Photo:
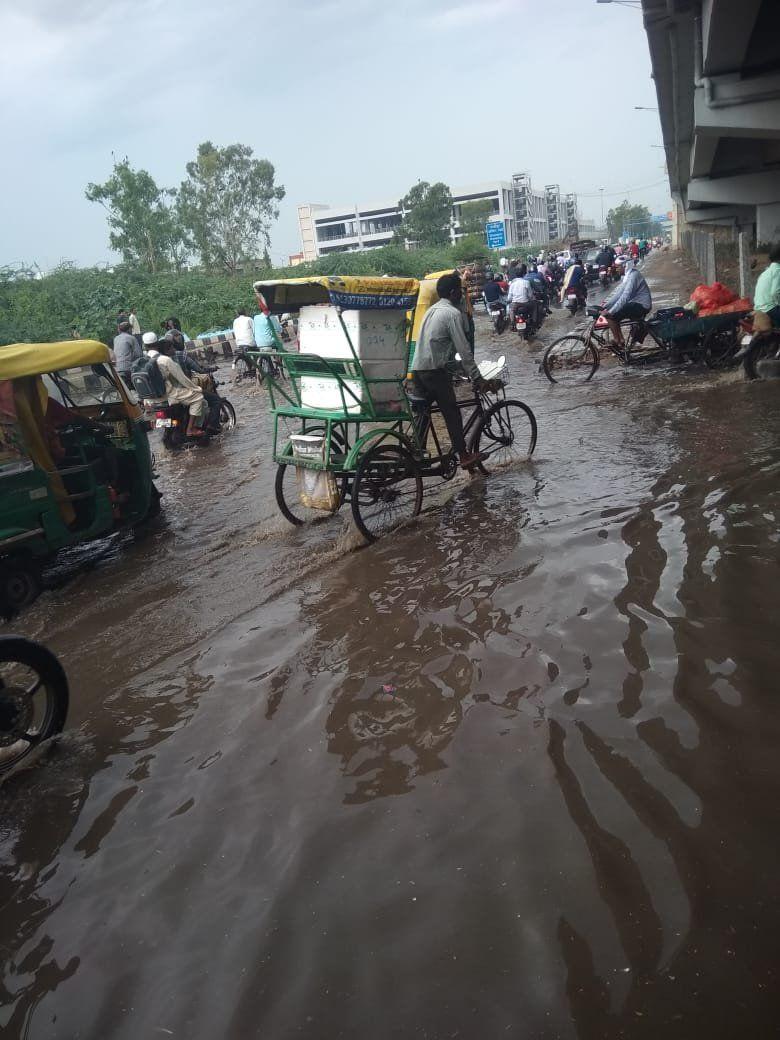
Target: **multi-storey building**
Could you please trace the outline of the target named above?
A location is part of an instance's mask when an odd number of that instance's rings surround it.
[[[559,239],[577,235],[577,206],[575,194],[562,197],[557,185],[548,186],[544,191],[533,190],[528,173],[515,174],[511,182],[501,181],[475,184],[452,189],[453,203],[450,224],[450,239],[454,243],[466,233],[462,226],[462,208],[465,203],[478,201],[490,204],[484,208],[489,221],[503,224],[506,247],[529,244],[541,245]],[[304,261],[311,261],[333,252],[358,251],[389,245],[404,217],[398,202],[385,201],[366,204],[356,204],[334,207],[311,203],[298,206],[298,217]]]

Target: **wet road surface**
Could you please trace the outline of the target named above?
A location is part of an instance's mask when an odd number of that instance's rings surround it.
[[[0,787],[0,878],[3,967],[0,1024],[9,1038],[389,1037],[769,1037],[777,1034],[780,792],[777,599],[780,453],[777,386],[685,369],[626,371],[606,365],[585,388],[551,387],[537,371],[535,356],[508,334],[492,342],[481,323],[482,356],[511,355],[511,394],[531,403],[540,423],[534,462],[449,486],[429,499],[418,523],[358,552],[346,515],[298,532],[279,519],[273,499],[266,397],[241,387],[231,394],[242,424],[222,445],[158,460],[166,515],[143,535],[118,537],[62,564],[53,587],[13,628],[46,641],[63,659],[73,690],[68,730],[55,752]],[[545,341],[570,321],[557,313],[544,329]]]

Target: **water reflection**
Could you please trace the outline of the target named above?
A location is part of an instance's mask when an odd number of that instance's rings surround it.
[[[510,633],[512,619],[492,602],[497,579],[491,569],[491,559],[507,556],[520,545],[527,512],[518,494],[508,501],[501,487],[478,482],[412,532],[347,559],[316,605],[303,613],[317,634],[312,656],[319,658],[323,645],[346,667],[327,720],[328,750],[340,757],[344,774],[354,781],[344,799],[347,804],[412,790],[416,777],[446,768],[443,754],[472,702],[491,697],[491,674],[502,655],[513,668],[512,650],[490,643],[497,635]],[[381,570],[385,580],[368,595],[361,592],[365,567]],[[522,695],[525,687],[505,694],[508,703]],[[519,578],[522,571],[505,576]]]

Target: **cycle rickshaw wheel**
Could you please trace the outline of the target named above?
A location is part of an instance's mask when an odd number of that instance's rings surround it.
[[[279,463],[277,467],[275,482],[275,497],[280,511],[287,521],[296,526],[302,526],[313,521],[322,521],[329,513],[305,506],[301,503],[296,467],[292,464]],[[331,431],[331,443],[338,453],[346,453],[348,446],[346,438],[337,428]],[[339,472],[336,476],[341,503],[345,502],[348,486],[348,476]],[[325,434],[325,428],[317,426],[307,429],[306,433],[317,434]]]
[[[591,379],[599,365],[599,357],[597,349],[590,340],[586,340],[577,335],[567,335],[553,342],[546,350],[542,360],[542,369],[550,382],[567,384],[587,382]]]
[[[411,453],[400,444],[382,443],[368,449],[361,458],[352,484],[351,505],[354,523],[369,544],[385,533],[409,521],[419,514],[422,505],[423,483],[418,467]]]
[[[535,449],[537,438],[537,424],[534,414],[530,408],[521,401],[508,399],[496,402],[484,414],[478,424],[471,441],[471,450],[479,452],[486,456],[486,460],[500,466],[529,459]]]

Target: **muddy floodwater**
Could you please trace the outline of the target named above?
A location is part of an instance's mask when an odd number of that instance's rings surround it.
[[[511,394],[530,403],[540,422],[534,461],[472,481],[459,478],[428,498],[418,522],[369,548],[357,550],[346,513],[305,530],[291,530],[276,512],[265,393],[227,386],[241,424],[223,443],[172,458],[157,452],[165,516],[142,535],[115,538],[63,560],[49,576],[50,588],[12,628],[47,642],[62,657],[73,691],[67,731],[55,751],[0,787],[0,1032],[33,1040],[275,1038],[699,1038],[768,1037],[778,1035],[780,900],[779,387],[689,368],[603,369],[585,387],[550,386],[537,370],[538,355],[509,334],[492,341],[480,319],[480,357],[510,356]],[[544,329],[543,341],[571,320],[557,312]]]

